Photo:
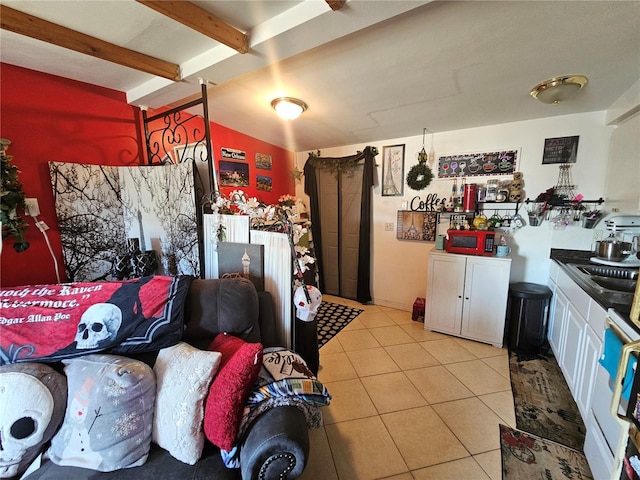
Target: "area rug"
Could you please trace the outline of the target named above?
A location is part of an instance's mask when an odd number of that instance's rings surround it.
[[[593,479],[584,453],[527,433],[512,429],[504,425],[500,425],[500,434],[503,480],[564,480],[568,479],[581,480]]]
[[[510,373],[514,402],[517,428],[526,432],[581,451],[583,448],[586,429],[576,404],[567,385],[561,370],[553,354],[537,355],[519,359],[517,354],[510,352]]]
[[[316,315],[317,324],[318,346],[321,347],[337,334],[362,312],[363,310],[325,301],[323,301],[320,306]]]

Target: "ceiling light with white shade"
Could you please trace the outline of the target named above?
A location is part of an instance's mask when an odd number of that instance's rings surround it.
[[[537,85],[531,90],[530,95],[543,103],[556,105],[569,99],[585,86],[588,81],[587,77],[582,75],[567,75],[565,76],[555,77],[545,81]]]
[[[290,97],[280,97],[272,100],[271,105],[282,119],[287,120],[293,120],[299,117],[308,107],[306,103],[298,99]]]

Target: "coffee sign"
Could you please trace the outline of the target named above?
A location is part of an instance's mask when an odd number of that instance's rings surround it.
[[[516,167],[518,155],[518,150],[506,150],[492,152],[478,153],[456,154],[438,157],[438,178],[449,178],[479,176],[510,175],[516,171]]]

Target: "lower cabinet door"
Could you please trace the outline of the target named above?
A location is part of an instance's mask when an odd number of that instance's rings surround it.
[[[585,329],[586,322],[570,302],[567,307],[567,312],[565,319],[567,324],[566,328],[565,345],[562,357],[562,362],[559,362],[572,395],[576,398],[577,394],[578,381],[582,373],[583,361],[583,357],[581,353],[583,337]]]
[[[468,258],[464,294],[464,301],[461,333],[463,337],[490,343],[498,347],[502,347],[504,334],[504,325],[509,286],[510,268],[510,262],[493,259],[477,258]]]
[[[585,325],[583,334],[582,353],[582,359],[580,362],[582,365],[582,373],[578,381],[576,401],[582,416],[586,418],[591,407],[591,401],[593,394],[596,373],[598,364],[598,360],[601,354],[602,343],[598,336],[589,325]]]
[[[552,317],[548,337],[553,352],[559,364],[562,364],[566,342],[566,332],[567,328],[566,317],[568,302],[567,298],[559,287],[556,287],[554,296],[552,302]]]
[[[425,328],[455,335],[460,335],[466,261],[465,257],[452,255],[430,254],[428,264],[426,305],[425,306]]]

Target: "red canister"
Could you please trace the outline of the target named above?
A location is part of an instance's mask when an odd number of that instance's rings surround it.
[[[463,212],[473,212],[476,210],[477,190],[477,184],[466,184],[464,188],[463,201]]]

